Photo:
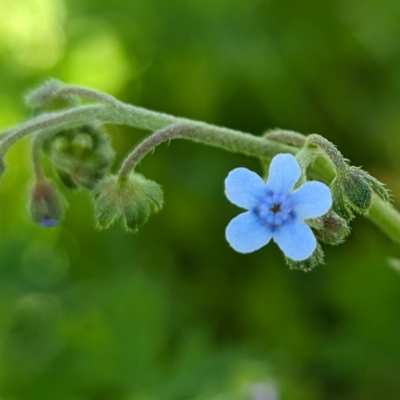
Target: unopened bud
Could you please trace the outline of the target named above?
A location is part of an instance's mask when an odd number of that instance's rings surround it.
[[[361,214],[368,210],[370,206],[372,198],[372,189],[366,177],[366,173],[362,170],[358,168],[354,167],[350,167],[343,176],[341,183],[344,193],[349,201],[352,208],[357,212]]]
[[[390,198],[389,194],[383,184],[360,168],[351,166],[340,172],[331,184],[331,190],[333,198],[333,208],[338,214],[347,220],[354,218],[354,213],[363,214],[367,212],[372,202],[372,194],[374,189],[385,201],[389,202]]]
[[[121,180],[116,176],[110,176],[103,179],[96,188],[94,193],[95,211],[95,215],[97,222],[97,226],[101,229],[107,228],[122,216],[127,229],[135,232],[146,222],[150,215],[157,212],[162,208],[163,202],[163,196],[161,188],[157,183],[146,179],[140,175],[132,173],[127,179]]]
[[[331,190],[333,198],[333,208],[337,213],[348,221],[354,218],[354,213],[363,214],[368,211],[371,204],[373,189],[386,201],[389,202],[390,198],[389,194],[382,183],[360,168],[352,166],[349,166],[348,162],[333,144],[323,137],[316,134],[308,135],[307,142],[307,146],[316,146],[325,152],[325,153],[335,165],[336,176],[331,185]]]
[[[343,242],[350,233],[350,228],[348,222],[343,218],[338,215],[338,214],[331,210],[326,214],[318,219],[321,223],[317,230],[315,230],[316,235],[318,239],[325,243],[332,245],[337,245]]]
[[[92,168],[88,165],[81,163],[73,170],[70,176],[73,182],[77,187],[81,187],[89,190],[93,190],[101,179],[103,178],[106,172],[103,168],[96,169]]]
[[[74,106],[79,103],[78,98],[69,94],[62,96],[58,96],[57,93],[64,85],[62,82],[55,79],[50,79],[38,87],[29,92],[25,97],[25,102],[27,106],[38,111],[49,111],[56,110],[62,108]]]
[[[51,144],[53,152],[54,151],[60,153],[67,153],[69,150],[70,152],[70,142],[66,137],[62,136],[57,136],[52,142]]]
[[[44,227],[52,227],[61,222],[64,217],[66,205],[66,201],[65,200],[50,181],[41,181],[36,183],[31,192],[30,204],[29,205],[30,214],[35,222]]]
[[[83,154],[81,153],[87,152],[93,148],[93,140],[89,134],[84,133],[80,133],[73,138],[72,143],[72,150],[78,155]]]
[[[43,148],[51,161],[58,171],[63,171],[61,179],[68,175],[67,184],[68,188],[74,185],[87,189],[92,190],[102,178],[106,176],[114,160],[115,156],[109,137],[102,127],[94,124],[83,126],[79,128],[60,132],[55,136],[48,139],[44,144]],[[72,180],[73,185],[70,184]]]

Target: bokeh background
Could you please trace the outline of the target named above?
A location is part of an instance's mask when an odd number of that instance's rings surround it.
[[[65,221],[57,228],[43,229],[33,224],[26,211],[27,196],[32,179],[28,139],[17,144],[7,155],[8,168],[0,184],[0,399],[5,400],[35,399],[46,400],[355,400],[400,399],[400,273],[387,265],[389,257],[400,257],[400,249],[364,218],[354,220],[352,236],[338,248],[326,248],[326,264],[307,274],[289,270],[274,244],[247,256],[232,251],[224,240],[225,225],[240,211],[223,198],[223,180],[231,169],[241,165],[260,172],[258,161],[184,141],[161,146],[141,163],[139,171],[164,186],[166,204],[161,213],[151,218],[138,235],[127,234],[119,224],[104,232],[96,231],[89,192],[62,190],[70,205]],[[50,77],[107,91],[124,101],[157,110],[259,134],[276,127],[321,134],[339,146],[344,155],[386,183],[396,197],[400,199],[400,2],[393,0],[167,0],[0,0],[0,126],[5,128],[31,117],[22,100],[27,90]],[[129,128],[108,126],[118,157],[115,168],[145,132]]]

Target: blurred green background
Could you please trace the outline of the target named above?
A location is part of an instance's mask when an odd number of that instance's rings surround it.
[[[143,161],[138,171],[164,186],[166,205],[160,214],[152,217],[138,235],[127,234],[119,223],[106,232],[96,232],[90,195],[82,191],[64,193],[70,204],[64,224],[51,230],[38,227],[29,218],[26,209],[28,186],[32,183],[28,140],[21,141],[7,154],[8,169],[0,184],[0,399],[5,400],[33,399],[82,400],[340,400],[400,399],[400,275],[386,264],[388,257],[400,257],[400,249],[365,219],[354,220],[352,236],[339,248],[326,248],[326,264],[307,274],[289,270],[274,244],[248,256],[235,253],[224,240],[225,225],[240,211],[223,197],[223,181],[229,170],[240,165],[259,171],[258,161],[184,141],[160,147]],[[5,128],[31,117],[21,100],[28,89],[51,77],[104,90],[124,101],[157,110],[259,134],[269,128],[280,127],[306,133],[319,133],[334,142],[355,165],[360,165],[388,185],[395,195],[400,193],[400,111],[400,2],[393,0],[113,0],[0,0],[0,126]],[[130,128],[110,126],[108,131],[119,156],[115,168],[144,133]]]

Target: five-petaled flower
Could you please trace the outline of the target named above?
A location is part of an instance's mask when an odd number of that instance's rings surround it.
[[[295,157],[290,154],[279,154],[272,159],[269,170],[269,174],[266,184],[259,175],[245,168],[238,168],[231,171],[225,181],[225,192],[227,197],[233,204],[248,210],[234,218],[228,225],[226,231],[226,237],[231,246],[238,252],[247,253],[257,250],[268,243],[272,237],[287,257],[295,261],[301,261],[310,257],[318,245],[311,229],[303,219],[315,218],[323,215],[328,212],[332,204],[330,189],[323,183],[316,181],[306,182],[297,189],[292,191],[295,184],[300,178],[301,170]]]

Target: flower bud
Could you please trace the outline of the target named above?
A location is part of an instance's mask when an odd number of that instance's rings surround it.
[[[139,174],[133,173],[127,179],[121,180],[116,176],[110,176],[105,178],[99,183],[94,192],[95,212],[95,216],[98,228],[102,229],[106,229],[119,218],[123,218],[126,228],[135,232],[146,222],[150,215],[157,212],[162,208],[163,202],[163,196],[161,188],[157,183],[146,179]]]
[[[29,107],[40,112],[57,110],[62,108],[74,106],[78,105],[79,103],[77,96],[73,96],[69,94],[61,97],[55,95],[64,85],[62,82],[55,79],[50,79],[43,84],[34,89],[28,93],[25,97],[25,104]]]
[[[41,181],[36,183],[31,192],[31,196],[29,206],[30,214],[35,222],[44,227],[52,227],[58,224],[64,217],[66,205],[66,201],[51,182],[46,180],[47,181]]]
[[[76,135],[72,141],[72,150],[75,154],[80,155],[86,153],[84,152],[89,153],[91,149],[92,151],[93,145],[93,139],[86,133],[78,133],[80,134]]]
[[[54,152],[62,153],[66,153],[70,151],[70,141],[65,137],[61,136],[57,136],[52,142],[52,147]]]
[[[101,179],[106,175],[114,160],[115,155],[108,136],[101,126],[91,125],[87,125],[76,129],[63,131],[45,141],[43,148],[51,161],[58,171],[62,171],[59,178],[64,181],[66,176],[68,176],[67,187],[77,186],[92,190]]]
[[[361,214],[368,210],[370,206],[372,198],[372,189],[366,177],[366,173],[362,170],[358,168],[354,167],[350,167],[343,176],[341,184],[344,192],[349,202],[350,206],[355,211]]]
[[[349,160],[345,159],[335,146],[322,136],[316,134],[312,134],[307,137],[307,146],[315,146],[323,150],[333,163],[336,171],[336,176],[331,185],[331,189],[333,200],[333,208],[339,215],[349,221],[354,217],[354,213],[363,214],[367,212],[372,202],[372,194],[374,189],[386,202],[390,202],[390,196],[383,184],[360,168],[349,165]]]
[[[338,215],[338,214],[331,210],[326,214],[318,219],[321,223],[315,231],[316,237],[323,242],[332,245],[337,245],[343,242],[350,233],[350,228],[348,222],[343,218]]]
[[[332,195],[334,200],[333,205],[334,210],[341,216],[347,220],[351,220],[354,216],[354,213],[363,214],[368,211],[371,204],[373,189],[386,201],[389,202],[390,198],[389,194],[383,184],[363,170],[357,167],[351,166],[340,172],[333,181],[331,187]]]
[[[72,148],[74,153],[78,155],[80,155],[86,152],[88,153],[93,147],[93,140],[89,134],[85,133],[80,133],[75,136],[72,141]]]
[[[72,171],[70,176],[72,180],[76,187],[81,187],[89,190],[93,190],[101,179],[102,179],[107,172],[102,168],[95,169],[90,166],[83,163],[79,165]]]
[[[292,259],[285,257],[285,261],[288,266],[293,270],[295,269],[297,270],[301,270],[305,272],[309,272],[310,271],[320,264],[324,263],[324,253],[320,245],[318,244],[317,243],[317,247],[309,258],[305,260],[297,262],[298,261],[293,261]]]

